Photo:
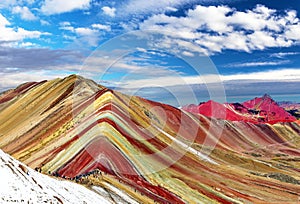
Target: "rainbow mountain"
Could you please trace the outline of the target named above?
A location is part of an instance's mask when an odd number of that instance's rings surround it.
[[[80,76],[72,75],[63,79],[25,83],[14,89],[5,92],[0,95],[0,148],[13,157],[38,172],[78,183],[98,193],[95,189],[105,189],[109,192],[117,192],[130,199],[130,203],[266,203],[274,202],[291,203],[300,201],[300,124],[295,122],[284,122],[273,124],[258,124],[242,121],[231,121],[212,118],[199,114],[195,114],[164,104],[147,100],[137,96],[129,96],[102,86]]]

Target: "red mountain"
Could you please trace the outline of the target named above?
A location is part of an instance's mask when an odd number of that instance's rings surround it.
[[[189,112],[205,115],[205,116],[233,121],[243,121],[255,123],[267,123],[274,124],[280,122],[292,122],[296,120],[296,118],[286,111],[275,102],[269,95],[266,94],[262,97],[258,98],[258,97],[240,104],[241,103],[229,103],[221,104],[217,102],[211,100],[204,103],[200,103],[199,105],[189,105],[182,108]]]
[[[272,124],[279,122],[291,122],[296,120],[296,118],[286,111],[275,102],[269,95],[265,94],[263,97],[259,98],[255,98],[251,100],[244,102],[243,105],[244,106],[250,110],[253,110],[259,114],[262,121],[263,122],[274,123]]]

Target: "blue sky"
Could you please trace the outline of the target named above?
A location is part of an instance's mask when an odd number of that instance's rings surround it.
[[[179,106],[188,103],[197,103],[202,100],[212,99],[220,101],[242,100],[268,93],[278,100],[291,100],[300,101],[299,91],[300,79],[300,2],[275,0],[270,1],[246,0],[231,1],[227,0],[166,0],[162,1],[150,0],[146,1],[138,0],[111,1],[85,0],[62,1],[58,0],[1,0],[0,7],[0,91],[14,87],[26,81],[36,81],[66,76],[73,73],[85,76],[105,85],[130,94],[137,94],[145,97]]]

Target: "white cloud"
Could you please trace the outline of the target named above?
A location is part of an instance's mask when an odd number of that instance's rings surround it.
[[[93,35],[97,33],[98,32],[94,30],[89,28],[79,27],[81,28],[76,28],[75,31],[78,35],[86,36],[87,35]]]
[[[12,42],[21,41],[25,39],[32,38],[38,38],[43,35],[49,35],[49,33],[42,32],[38,31],[30,31],[20,27],[16,28],[10,27],[11,24],[10,23],[1,13],[0,16],[0,33],[1,33],[0,37],[0,41],[7,42]]]
[[[175,12],[179,10],[176,8],[167,6],[166,8],[166,12],[167,11]]]
[[[300,82],[300,69],[282,69],[280,70],[271,70],[259,72],[255,72],[242,74],[222,75],[216,75],[210,74],[212,75],[192,76],[181,76],[169,75],[158,77],[154,77],[145,79],[141,79],[124,81],[121,88],[128,89],[132,89],[146,87],[166,87],[171,86],[194,85],[215,83],[222,83],[230,81],[242,81],[247,82],[245,81],[258,82]]]
[[[73,41],[77,39],[76,38],[75,36],[65,35],[64,33],[63,37],[64,39]]]
[[[225,67],[249,67],[266,66],[274,66],[286,64],[290,63],[290,61],[288,60],[283,60],[281,61],[264,61],[254,62],[238,63],[228,65]]]
[[[15,7],[13,7],[12,12],[14,14],[20,14],[21,18],[24,20],[37,20],[37,17],[30,11],[28,7],[24,6],[23,7],[17,6]]]
[[[194,54],[190,52],[186,51],[182,51],[184,52],[181,54],[185,55],[183,56],[194,57]]]
[[[75,34],[75,36],[65,35],[63,35],[64,38],[68,40],[73,40],[80,44],[86,44],[90,46],[98,46],[99,38],[100,40],[101,31],[110,31],[111,29],[112,28],[108,25],[98,24],[92,24],[91,26],[87,27],[73,27],[71,23],[67,21],[63,22],[60,22],[59,25],[59,29],[69,31]]]
[[[0,4],[0,8],[8,8],[8,7],[16,4],[18,2],[15,0],[1,0]]]
[[[105,15],[107,15],[111,17],[113,17],[117,14],[115,14],[116,12],[116,8],[113,7],[111,8],[107,6],[103,6],[105,7],[102,7],[102,11],[103,11]]]
[[[270,57],[283,58],[287,56],[298,55],[300,55],[300,52],[278,52],[280,53],[275,53],[270,55]]]
[[[48,21],[44,20],[40,20],[41,25],[50,25],[50,23]]]
[[[22,28],[18,28],[17,31],[14,31],[15,36],[14,36],[16,39],[16,41],[19,37],[19,41],[20,40],[27,38],[38,38],[42,35],[49,35],[49,33],[43,33],[39,31],[29,31]]]
[[[34,0],[22,0],[24,1],[28,4],[32,4],[36,1]]]
[[[112,28],[108,25],[98,24],[93,24],[92,27],[93,28],[101,30],[110,31],[111,29]]]
[[[194,2],[196,2],[196,0],[175,0],[177,1],[171,0],[166,0],[157,2],[157,0],[149,0],[145,1],[137,0],[129,0],[129,1],[123,4],[122,5],[122,9],[123,13],[120,15],[124,14],[128,15],[133,14],[146,14],[151,13],[153,14],[162,13],[166,11],[176,11],[179,6]]]
[[[300,34],[299,36],[300,30],[300,26],[299,26],[300,24],[298,20],[297,24],[292,25],[288,26],[286,33],[285,33],[287,38],[294,40],[299,40],[300,38]]]
[[[275,82],[282,81],[300,81],[300,69],[282,69],[278,70],[273,70],[258,72],[248,73],[242,74],[238,74],[222,76],[221,77],[223,81],[238,80],[252,80],[271,81]]]
[[[62,26],[71,26],[71,23],[67,21],[63,21],[65,22],[60,22],[59,25]]]
[[[254,31],[261,30],[265,28],[272,29],[270,30],[280,31],[282,25],[277,21],[279,20],[284,20],[284,18],[282,19],[276,19],[276,10],[270,9],[262,5],[257,5],[253,10],[249,10],[245,12],[241,12],[237,11],[232,15],[227,18],[228,23],[232,23],[234,25],[240,26],[245,29]],[[284,23],[283,21],[281,22]]]
[[[98,46],[99,38],[99,31],[94,29],[82,27],[78,27],[80,28],[75,28],[74,31],[79,37],[80,38],[76,39],[78,43],[80,40],[81,42],[86,43],[91,46]]]
[[[231,32],[234,28],[227,22],[226,21],[226,15],[233,10],[228,7],[224,6],[217,6],[219,7],[213,6],[206,7],[202,6],[198,6],[193,10],[189,10],[188,13],[189,19],[186,20],[190,20],[192,24],[191,23],[190,27],[195,28],[200,28],[204,25],[208,30],[216,32],[222,34],[227,32]]]
[[[44,14],[49,15],[58,14],[68,12],[75,10],[84,10],[89,8],[90,6],[91,0],[74,0],[70,1],[54,0],[45,0],[41,8],[41,10]]]
[[[37,45],[33,43],[29,42],[21,42],[19,45],[19,47],[26,47],[26,48],[30,47],[34,47],[35,46],[36,48]]]
[[[263,50],[267,48],[278,47],[289,47],[300,42],[300,21],[297,17],[296,11],[291,10],[280,12],[262,5],[258,5],[251,10],[241,11],[225,6],[203,6],[199,5],[192,9],[188,10],[185,16],[178,17],[174,16],[169,16],[165,14],[157,14],[150,17],[139,24],[139,29],[144,30],[152,30],[158,33],[162,33],[165,37],[165,41],[162,48],[172,49],[171,44],[179,40],[189,42],[199,47],[199,53],[210,54],[219,53],[227,49],[249,52],[256,50]],[[189,47],[181,47],[181,51],[189,51]],[[198,49],[193,49],[195,53]]]
[[[75,29],[71,24],[71,23],[66,21],[64,22],[59,23],[60,26],[59,29],[64,30],[70,31],[73,32],[75,31]]]
[[[10,23],[0,12],[0,28],[3,27],[11,25],[10,24]]]
[[[117,70],[119,71],[119,70],[131,72],[136,72],[140,70],[143,70],[143,73],[146,67],[133,64],[130,64],[124,61],[119,59],[112,56],[108,56],[102,57],[92,56],[87,59],[84,64],[85,64],[84,70],[87,71],[91,71],[96,73],[100,73],[104,72],[107,68],[112,67]],[[110,53],[108,54],[112,54],[114,53]]]
[[[35,0],[12,0],[13,4],[10,5],[31,5],[37,1]]]

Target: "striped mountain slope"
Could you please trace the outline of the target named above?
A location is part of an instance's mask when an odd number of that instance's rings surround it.
[[[42,172],[83,183],[92,189],[98,188],[113,189],[125,194],[136,202],[143,203],[232,203],[297,202],[300,195],[300,127],[298,123],[256,124],[239,121],[234,122],[209,118],[202,115],[195,115],[168,105],[151,101],[135,96],[129,96],[106,88],[79,76],[72,75],[67,78],[24,84],[13,90],[0,94],[0,148],[4,151],[25,164]]]

